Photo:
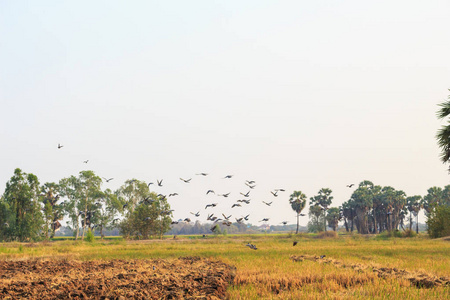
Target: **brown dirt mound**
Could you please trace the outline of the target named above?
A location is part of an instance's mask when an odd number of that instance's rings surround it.
[[[411,282],[411,284],[419,288],[430,288],[438,286],[450,286],[450,279],[445,277],[439,277],[429,274],[422,273],[418,272],[411,272],[406,270],[394,268],[382,267],[373,265],[355,264],[344,264],[344,263],[334,259],[325,257],[321,258],[318,256],[302,255],[298,256],[292,255],[289,257],[295,262],[307,260],[314,261],[320,263],[328,263],[340,268],[351,268],[358,271],[372,271],[380,277],[386,278],[391,277],[403,278]]]
[[[82,261],[58,260],[54,261],[38,260],[12,261],[0,261],[0,299],[36,298],[43,299],[201,299],[225,299],[227,286],[235,278],[235,268],[219,261],[194,257],[185,257],[173,260],[136,260]]]

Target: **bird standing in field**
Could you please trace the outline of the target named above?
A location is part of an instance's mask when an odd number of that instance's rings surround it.
[[[295,241],[293,242],[293,246],[295,246],[299,243],[296,241]]]

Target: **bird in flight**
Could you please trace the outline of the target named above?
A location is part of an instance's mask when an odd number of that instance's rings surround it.
[[[214,193],[214,194],[216,193],[212,190],[208,190],[206,194],[208,195],[210,193]]]
[[[112,180],[113,180],[113,178],[109,178],[109,179],[102,177],[107,183]]]
[[[346,186],[350,188],[353,187],[354,185],[355,184],[350,184]]]
[[[87,164],[89,161],[90,160],[86,160],[82,162],[85,163]]]
[[[241,218],[237,219],[239,218],[235,218],[237,222],[237,223],[242,224],[243,223],[243,219],[244,219],[242,216]]]
[[[207,204],[205,208],[206,209],[209,207],[214,207],[218,204],[217,203],[213,203],[211,204]]]
[[[245,197],[249,197],[249,195],[250,191],[249,190],[246,194],[242,193],[239,193]]]
[[[239,204],[233,204],[231,208],[237,207],[241,207],[241,205]]]
[[[226,198],[231,194],[229,193],[225,193],[227,194],[221,194],[217,196],[222,196]]]
[[[179,179],[185,182],[185,183],[189,183],[190,182],[192,178],[186,180],[186,179],[181,178]]]
[[[276,192],[280,191],[283,192],[286,190],[284,189],[275,189]]]
[[[197,217],[201,216],[200,215],[199,212],[195,213],[190,212],[191,214]]]
[[[177,193],[172,193],[167,196],[169,197],[176,196],[179,194]]]
[[[283,221],[284,222],[280,222],[282,223],[280,224],[287,225],[288,222],[287,221]]]
[[[269,218],[263,218],[263,219],[258,222],[265,222],[269,221]]]
[[[305,216],[305,214],[299,214],[299,216]]]
[[[209,229],[213,232],[214,232],[218,226],[217,224],[215,225]]]
[[[276,192],[272,192],[271,190],[271,194],[276,197],[278,196],[277,194],[277,190]]]
[[[189,218],[185,218],[184,221],[188,223],[192,222],[191,221],[191,219]]]
[[[212,219],[214,214],[211,214],[207,216],[207,220],[209,220],[214,221]]]
[[[157,185],[161,187],[162,187],[162,183],[163,179],[159,180],[157,180]]]
[[[252,185],[254,186],[247,184],[246,184],[250,189],[254,189],[256,186],[257,185]]]
[[[254,245],[249,243],[245,246],[248,246],[250,249],[257,250],[257,247]]]
[[[209,174],[207,173],[199,173],[195,175],[207,176]]]
[[[250,185],[253,185],[255,182],[256,181],[250,180],[251,181],[247,180],[246,179],[246,183]]]
[[[268,203],[264,201],[261,201],[268,206],[269,206],[274,202],[270,202]]]
[[[227,216],[229,217],[225,216],[222,212],[222,214],[226,220],[230,220],[229,219],[232,215]]]
[[[151,182],[149,184],[148,182],[148,187],[151,187],[149,186],[155,183]]]
[[[244,218],[244,220],[248,221],[249,215],[246,215]]]
[[[64,146],[58,143],[58,149],[61,149],[63,146],[64,148]]]
[[[228,175],[224,177],[224,179],[228,179],[233,177],[233,175]]]
[[[171,223],[172,225],[177,224],[178,224],[178,221],[172,221]]]

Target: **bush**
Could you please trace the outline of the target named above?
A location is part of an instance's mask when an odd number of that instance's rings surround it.
[[[321,239],[325,239],[329,238],[334,239],[332,238],[337,238],[338,236],[337,232],[333,231],[327,231],[325,232],[320,232],[316,237],[316,238]]]
[[[411,238],[412,237],[416,237],[417,235],[417,233],[413,230],[407,229],[402,233],[402,237],[408,238],[407,237]]]
[[[441,237],[450,236],[450,205],[442,205],[434,208],[430,213],[426,222],[428,228],[427,229],[429,235],[433,238],[437,238]]]
[[[93,243],[95,239],[93,232],[92,233],[91,229],[89,229],[86,235],[85,240],[86,241],[90,243]]]

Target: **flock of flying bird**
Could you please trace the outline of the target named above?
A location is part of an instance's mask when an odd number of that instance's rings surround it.
[[[253,180],[247,180],[243,183],[250,189],[247,193],[240,192],[241,198],[232,204],[231,208],[239,207],[250,204],[250,193],[256,186],[256,182]],[[228,226],[231,226],[232,222],[230,221],[231,215],[227,216],[222,212],[223,219],[214,215],[213,213],[207,215],[207,221],[212,221],[214,225],[209,229],[214,233],[218,227],[218,223]],[[208,189],[205,194],[208,195],[213,194],[220,197],[228,198],[231,194],[230,192],[222,194],[216,194],[214,190]],[[248,214],[235,219],[238,224],[244,224],[244,221],[248,221],[250,215]],[[273,197],[278,197],[280,192],[285,192],[285,189],[281,188],[271,190],[270,193]],[[153,182],[148,183],[148,187],[154,185],[159,187],[163,187],[163,179],[157,179],[156,184]],[[151,204],[157,200],[150,199],[152,197],[148,197],[139,202],[142,203]],[[172,225],[182,222],[191,223],[191,218],[185,218],[184,220],[172,221]],[[158,197],[163,198],[178,196],[178,193],[171,193],[167,195],[159,194]],[[211,203],[206,205],[204,209],[217,207],[218,203]],[[187,184],[191,183],[192,178],[186,179],[180,177],[179,179],[183,182]],[[168,215],[174,211],[173,209],[165,211],[162,211],[162,215]],[[256,246],[250,243],[246,245],[251,249],[257,250]],[[267,202],[262,200],[262,203],[270,207],[274,201]],[[200,211],[195,212],[189,212],[196,217],[200,217]],[[108,178],[102,177],[106,183],[108,183],[115,178]],[[195,174],[201,176],[208,176],[208,173],[202,173],[204,172]],[[235,175],[227,175],[222,179],[230,179]],[[268,222],[270,218],[264,218],[258,222]],[[58,143],[58,149],[65,147]],[[293,246],[297,246],[297,241],[293,241]],[[288,221],[284,221],[280,224],[286,225]],[[350,184],[346,186],[350,188],[355,184]],[[87,164],[90,160],[86,160],[82,162]],[[146,221],[150,219],[149,216],[143,220]],[[136,179],[129,181],[132,183],[136,181]],[[127,208],[127,204],[124,204],[123,208]],[[305,216],[305,214],[300,214],[300,216]],[[115,219],[113,222],[117,221],[119,219]]]

